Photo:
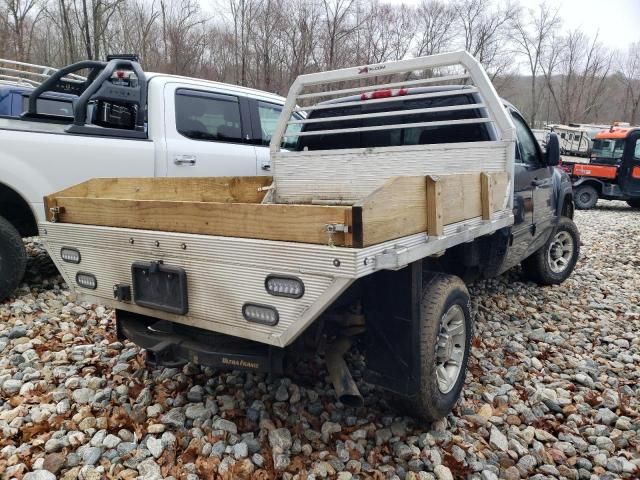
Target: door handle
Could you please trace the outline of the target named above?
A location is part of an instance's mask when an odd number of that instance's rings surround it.
[[[195,166],[196,162],[196,156],[194,155],[177,155],[174,159],[173,161],[175,165],[183,166],[184,165],[191,166]]]

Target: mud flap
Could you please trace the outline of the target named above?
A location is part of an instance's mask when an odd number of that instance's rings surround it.
[[[394,271],[380,271],[364,279],[365,295],[363,301],[365,312],[367,330],[365,340],[365,351],[366,363],[365,380],[386,389],[404,396],[413,396],[419,391],[420,381],[420,371],[419,324],[423,268],[422,261],[417,261],[400,270]]]

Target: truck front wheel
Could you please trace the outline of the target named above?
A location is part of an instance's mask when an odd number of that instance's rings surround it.
[[[432,274],[423,282],[420,323],[420,392],[409,400],[411,412],[429,423],[444,417],[452,410],[460,395],[464,382],[472,336],[473,327],[469,293],[463,281],[454,275]]]
[[[20,235],[13,225],[0,216],[0,301],[8,297],[19,284],[23,277],[25,272],[27,256],[23,241]]]
[[[581,210],[585,210],[589,209],[594,208],[598,200],[599,196],[597,190],[593,186],[589,185],[580,185],[575,191],[574,196],[574,200],[576,208]]]
[[[556,285],[561,283],[570,276],[578,260],[580,247],[580,239],[578,230],[572,219],[561,217],[555,231],[546,243],[532,255],[522,262],[522,266],[525,273],[530,279],[541,285]]]

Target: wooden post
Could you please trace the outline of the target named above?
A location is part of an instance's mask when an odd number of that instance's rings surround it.
[[[437,176],[426,176],[426,195],[427,217],[427,234],[430,236],[441,236],[444,232],[442,204],[442,198],[441,185]]]
[[[481,194],[482,216],[482,220],[491,220],[493,214],[492,195],[492,186],[493,180],[491,176],[487,173],[483,172],[480,177],[481,183]]]

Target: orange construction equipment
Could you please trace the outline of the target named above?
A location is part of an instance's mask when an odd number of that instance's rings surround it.
[[[567,164],[562,167],[571,175],[573,184],[575,204],[578,209],[589,209],[595,206],[599,198],[610,200],[625,200],[631,207],[640,208],[640,127],[632,127],[617,121],[610,129],[601,131],[596,134],[593,141],[590,163]]]
[[[573,175],[578,176],[591,177],[609,179],[615,179],[617,175],[617,166],[608,166],[600,165],[582,164],[579,163],[574,165],[573,171]]]

